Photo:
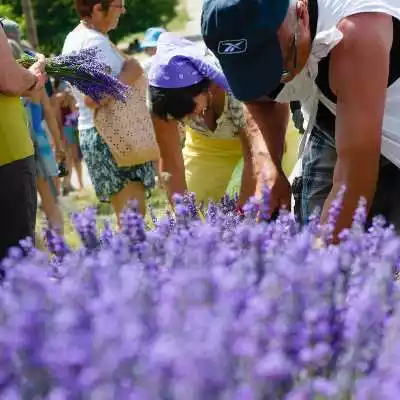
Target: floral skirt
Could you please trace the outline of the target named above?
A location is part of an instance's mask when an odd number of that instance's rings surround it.
[[[80,131],[80,144],[84,160],[87,166],[89,174],[97,196],[100,201],[109,201],[111,197],[119,192],[130,182],[140,182],[144,185],[145,189],[152,189],[155,184],[155,172],[152,161],[130,167],[119,167],[115,162],[109,148],[95,128],[85,129]]]

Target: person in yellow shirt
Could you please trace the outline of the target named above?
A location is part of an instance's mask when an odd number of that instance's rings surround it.
[[[29,95],[43,88],[46,77],[44,72],[45,60],[42,55],[38,55],[38,61],[28,70],[18,65],[14,59],[0,20],[0,56],[2,63],[0,70],[0,222],[0,261],[6,256],[9,248],[18,245],[19,241],[28,237],[34,238],[37,199],[36,186],[35,165],[33,155],[33,147],[28,129],[27,118],[20,97]]]

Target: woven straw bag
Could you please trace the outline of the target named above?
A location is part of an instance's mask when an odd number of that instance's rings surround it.
[[[109,147],[114,159],[118,166],[125,167],[141,164],[159,159],[160,153],[155,134],[151,116],[146,104],[147,86],[147,79],[143,75],[132,87],[126,103],[119,101],[112,101],[106,105],[99,108],[95,114],[95,125],[98,132]]]

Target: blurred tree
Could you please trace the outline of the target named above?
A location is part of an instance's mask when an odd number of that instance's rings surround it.
[[[32,45],[35,50],[38,46],[38,40],[36,22],[35,20],[33,8],[31,0],[21,0],[21,4],[26,23],[26,27],[27,35],[29,41]]]
[[[47,54],[60,52],[66,35],[80,21],[74,9],[74,0],[31,0],[33,7],[36,20],[40,49]],[[144,30],[151,26],[163,25],[172,19],[176,14],[176,6],[180,0],[125,0],[127,12],[121,19],[119,26],[116,31],[111,33],[111,38],[116,41],[129,34],[139,32]],[[11,13],[10,17],[22,15],[21,0],[0,0],[0,7],[6,7],[7,12]],[[0,8],[0,15],[5,15],[1,13],[2,8]]]
[[[3,0],[0,0],[0,17],[5,17],[15,21],[19,23],[23,31],[25,32],[25,21],[23,16],[14,12],[14,7],[9,4],[3,4]]]

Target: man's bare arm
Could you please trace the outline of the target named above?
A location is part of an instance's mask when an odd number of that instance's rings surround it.
[[[291,194],[290,185],[282,170],[281,164],[284,151],[284,146],[289,117],[289,105],[277,103],[272,101],[263,102],[247,103],[246,105],[248,110],[251,115],[247,120],[247,127],[246,132],[253,161],[253,168],[257,183],[256,192],[256,196],[260,196],[261,191],[265,185],[270,189],[270,209],[271,213],[283,207],[290,208]]]
[[[327,221],[329,208],[343,185],[347,187],[343,208],[338,220],[336,233],[351,225],[353,214],[360,198],[365,197],[370,208],[375,193],[378,176],[382,128],[389,69],[389,63],[393,32],[391,17],[380,14],[370,14],[360,14],[347,19],[338,27],[344,32],[344,39],[332,53],[331,76],[331,86],[338,98],[335,135],[337,152],[338,157],[334,173],[333,188],[324,206],[322,214],[322,223]]]
[[[245,104],[252,117],[253,121],[249,120],[248,123],[249,126],[248,131],[249,142],[251,147],[253,156],[256,160],[266,158],[270,159],[278,169],[280,168],[284,151],[284,144],[289,118],[289,105],[279,103],[272,101],[267,101],[263,102],[250,102]]]

